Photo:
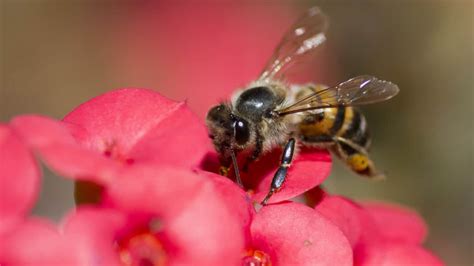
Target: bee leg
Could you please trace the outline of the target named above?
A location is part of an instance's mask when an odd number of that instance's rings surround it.
[[[232,153],[228,156],[230,157],[224,157],[220,158],[220,161],[219,174],[226,177],[229,177],[229,174],[231,167],[234,169],[235,176],[235,180],[234,181],[242,188],[244,188],[243,184],[241,180],[238,167],[235,153],[232,150]]]
[[[355,150],[359,153],[367,156],[368,154],[367,150],[354,142],[345,138],[337,136],[335,136],[334,139],[334,141],[338,147],[338,148],[341,152],[342,148],[340,144],[343,143],[347,145]]]
[[[369,157],[367,150],[359,145],[350,140],[340,137],[335,137],[334,139],[336,146],[338,155],[346,162],[353,171],[359,174],[370,178],[373,180],[379,180],[385,178],[384,174],[377,171],[372,161]],[[342,144],[346,145],[356,151],[352,154],[348,154],[343,149]]]
[[[339,158],[345,162],[347,162],[348,156],[346,152],[344,150],[340,142],[336,141],[334,141],[334,143],[335,149],[330,150],[335,153]]]
[[[261,154],[262,153],[263,143],[261,135],[259,131],[257,129],[256,134],[256,141],[255,148],[250,156],[248,157],[247,158],[242,168],[242,171],[247,173],[250,163],[254,162]]]
[[[264,199],[261,203],[262,205],[266,205],[271,196],[276,192],[280,190],[286,178],[288,170],[290,166],[292,161],[295,148],[295,138],[290,138],[287,143],[283,151],[282,157],[281,159],[280,166],[276,172],[273,178],[271,183],[270,190]]]

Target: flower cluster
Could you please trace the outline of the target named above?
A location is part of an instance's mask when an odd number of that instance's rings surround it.
[[[318,187],[330,173],[331,158],[326,151],[302,151],[294,161],[283,188],[271,198],[267,206],[258,205],[268,191],[270,181],[278,163],[279,151],[268,154],[250,167],[244,179],[246,192],[228,178],[216,174],[218,168],[217,157],[208,140],[205,126],[183,103],[171,101],[150,90],[142,89],[122,89],[107,93],[82,104],[60,121],[37,115],[16,116],[7,124],[0,125],[0,265],[303,265],[442,265],[441,261],[421,246],[427,231],[423,221],[415,212],[397,206],[380,203],[357,203],[341,196],[331,195]],[[41,173],[38,160],[60,175],[76,181],[76,200],[81,203],[58,224],[29,214],[39,193]],[[306,200],[290,201],[300,195],[306,195]]]

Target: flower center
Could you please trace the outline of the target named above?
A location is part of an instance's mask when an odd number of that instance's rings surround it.
[[[134,160],[131,158],[129,158],[119,151],[119,147],[118,146],[114,141],[110,142],[106,142],[105,145],[103,153],[106,157],[113,159],[126,164],[133,164]]]
[[[266,253],[260,250],[249,249],[246,253],[242,260],[242,266],[271,266],[270,256]]]
[[[118,243],[118,251],[120,260],[124,265],[131,266],[162,266],[166,264],[167,257],[166,256],[166,252],[163,247],[156,235],[149,231],[145,231],[143,232],[135,233],[129,237],[124,239]]]

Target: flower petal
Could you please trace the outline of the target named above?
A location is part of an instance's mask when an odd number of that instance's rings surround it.
[[[119,265],[118,256],[113,247],[115,239],[118,233],[126,224],[126,216],[118,211],[111,209],[103,209],[88,207],[82,207],[67,216],[63,221],[64,227],[64,232],[76,245],[81,259],[82,265]]]
[[[213,183],[209,181],[204,183],[204,185],[199,189],[199,193],[192,198],[188,199],[190,204],[183,210],[182,214],[169,221],[165,226],[165,232],[176,248],[172,251],[173,259],[169,265],[238,265],[240,260],[241,253],[244,248],[244,229],[234,213],[235,210],[229,209],[227,204],[219,194],[216,189]]]
[[[311,151],[307,151],[297,155],[288,171],[288,175],[285,182],[280,190],[271,197],[268,203],[274,203],[290,199],[303,193],[320,184],[329,176],[331,168],[331,157],[327,151],[313,150]],[[253,199],[259,202],[261,202],[269,191],[271,182],[273,178],[277,166],[275,166],[274,171],[267,172],[257,187]],[[274,165],[279,163],[280,159],[275,159]],[[252,173],[252,167],[249,172]],[[258,167],[257,163],[254,167]]]
[[[27,142],[29,146],[36,148],[47,146],[51,144],[57,143],[72,144],[76,143],[72,135],[70,130],[65,123],[45,116],[32,114],[34,115],[22,115],[14,117],[10,122],[10,124],[21,137]],[[75,130],[79,130],[77,127]]]
[[[390,242],[379,243],[376,245],[372,245],[363,256],[359,256],[355,261],[354,265],[359,266],[398,266],[402,265],[425,266],[441,266],[445,264],[442,261],[427,250],[421,247],[416,244],[404,243],[389,241]]]
[[[381,228],[380,232],[383,236],[385,238],[389,240],[399,241],[416,244],[422,243],[427,234],[427,228],[425,223],[421,217],[414,211],[407,208],[392,204],[376,202],[361,203],[374,219],[378,227]]]
[[[197,166],[203,161],[206,154],[212,150],[211,143],[207,135],[207,130],[203,122],[193,113],[189,109],[186,105],[181,104],[178,108],[161,121],[157,126],[144,135],[128,154],[129,157],[133,158],[136,162],[140,162],[171,165],[183,167],[193,167]]]
[[[197,166],[201,161],[203,157],[210,149],[210,145],[204,125],[196,116],[189,111],[185,104],[172,101],[151,90],[145,89],[132,89],[128,88],[112,91],[97,97],[79,106],[64,118],[65,122],[79,126],[86,130],[86,134],[76,135],[77,140],[84,145],[105,153],[112,153],[111,156],[126,160],[130,160],[136,163],[143,162],[158,162],[164,164],[170,164],[187,167]]]
[[[338,196],[325,196],[319,203],[315,208],[321,214],[332,222],[339,227],[339,228],[346,236],[353,247],[358,243],[361,233],[366,229],[362,223],[361,225],[361,216],[360,218],[361,207],[357,205],[351,201]]]
[[[7,265],[72,265],[80,265],[79,255],[77,251],[75,243],[68,238],[59,234],[57,230],[56,226],[47,221],[34,218],[31,218],[24,222],[16,225],[10,233],[0,236],[0,263]]]
[[[270,255],[272,263],[280,265],[352,265],[352,250],[349,242],[342,232],[332,223],[317,212],[310,208],[301,204],[291,202],[283,203],[265,206],[257,213],[251,227],[252,236],[254,247],[263,251]]]
[[[222,202],[226,204],[228,209],[231,210],[231,214],[234,215],[236,220],[240,222],[241,227],[244,231],[245,237],[245,241],[248,245],[251,242],[250,229],[251,222],[253,217],[256,213],[251,200],[247,193],[246,193],[239,187],[233,182],[227,178],[219,175],[208,172],[202,171],[197,172],[203,176],[209,179],[213,182],[215,189],[221,198]]]
[[[105,141],[110,141],[121,147],[125,151],[131,149],[139,139],[177,107],[179,104],[170,100],[151,90],[143,89],[130,89],[115,90],[96,97],[80,105],[76,108],[63,119],[65,122],[80,126],[85,129],[87,133],[79,137],[78,141],[87,146],[101,150]]]
[[[163,166],[158,168],[150,165],[138,165],[124,170],[115,181],[109,185],[105,192],[104,199],[104,204],[114,207],[126,212],[148,213],[153,215],[169,217],[181,213],[182,209],[189,205],[192,198],[198,194],[205,180],[198,176],[190,170],[184,170]]]
[[[48,166],[60,175],[71,178],[88,180],[103,184],[110,182],[115,175],[117,170],[123,166],[117,162],[108,159],[100,153],[78,144],[73,137],[73,135],[83,134],[83,129],[77,126],[72,125],[46,117],[37,115],[25,115],[16,117],[11,121],[11,125],[15,130],[29,146],[37,152]]]
[[[13,224],[17,219],[21,219],[33,206],[38,195],[40,184],[40,171],[36,162],[29,150],[27,148],[15,134],[12,129],[4,125],[0,125],[0,218],[0,234]]]
[[[78,180],[85,180],[94,182],[100,184],[105,185],[114,181],[117,173],[124,166],[114,161],[106,158],[101,155],[94,152],[75,145],[63,145],[59,144],[40,148],[38,152],[48,167],[49,167],[60,175]]]

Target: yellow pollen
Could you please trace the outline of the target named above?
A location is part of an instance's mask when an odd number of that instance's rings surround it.
[[[366,169],[369,165],[369,161],[367,157],[367,156],[360,154],[353,154],[347,159],[350,166],[356,171],[362,171]]]
[[[270,260],[270,256],[266,253],[260,250],[250,249],[245,253],[245,254],[242,260],[242,265],[245,266],[271,266],[272,264]]]
[[[167,259],[166,253],[163,247],[157,236],[148,231],[138,233],[134,234],[118,242],[118,252],[119,258],[123,265],[130,266],[162,266],[166,265]]]
[[[228,176],[229,171],[229,167],[221,166],[220,165],[219,171],[220,175],[224,176]]]

